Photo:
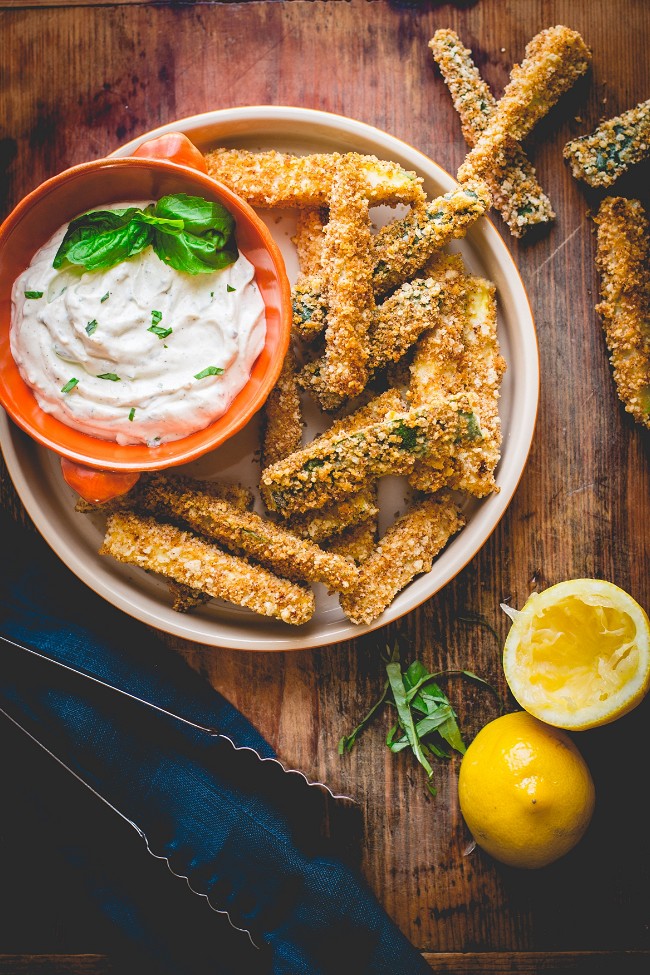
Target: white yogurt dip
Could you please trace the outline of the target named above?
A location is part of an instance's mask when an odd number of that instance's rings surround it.
[[[264,307],[251,264],[241,253],[235,263],[221,270],[193,275],[177,271],[160,260],[151,246],[109,269],[89,272],[78,269],[56,270],[51,264],[67,229],[65,225],[37,253],[28,269],[15,280],[12,293],[11,352],[23,379],[31,387],[41,409],[74,428],[93,436],[123,444],[144,444],[154,447],[201,430],[226,412],[233,399],[248,381],[253,364],[264,346],[266,328]],[[114,204],[113,209],[147,204]]]

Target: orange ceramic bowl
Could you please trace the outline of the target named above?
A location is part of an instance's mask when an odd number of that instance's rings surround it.
[[[0,227],[0,402],[17,425],[42,445],[60,454],[65,478],[89,500],[105,500],[129,488],[141,472],[166,468],[189,462],[214,449],[240,430],[261,407],[278,377],[289,342],[291,322],[290,287],[281,253],[264,223],[247,203],[199,169],[203,157],[183,135],[179,153],[178,136],[171,140],[160,139],[145,143],[134,157],[103,159],[77,165],[46,181],[22,200]],[[37,250],[62,226],[81,213],[114,202],[149,199],[182,192],[222,203],[235,217],[237,246],[255,268],[255,279],[264,301],[266,316],[266,341],[247,382],[224,415],[205,428],[186,437],[152,448],[141,445],[121,445],[77,431],[41,410],[30,388],[23,382],[10,351],[11,288],[16,278],[29,264]],[[84,492],[83,481],[93,487]],[[98,472],[114,472],[101,477]],[[181,159],[184,165],[169,159]]]

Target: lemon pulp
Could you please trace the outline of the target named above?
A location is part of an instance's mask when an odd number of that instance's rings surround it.
[[[531,596],[520,613],[513,612],[514,622],[504,648],[504,667],[507,681],[517,702],[533,715],[553,725],[579,730],[606,723],[627,712],[643,698],[650,683],[650,633],[648,619],[641,607],[625,592],[612,584],[598,580],[571,580]]]

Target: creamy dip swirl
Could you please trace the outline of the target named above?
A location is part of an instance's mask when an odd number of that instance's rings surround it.
[[[67,229],[65,225],[38,251],[29,267],[15,281],[12,294],[11,351],[23,379],[31,387],[41,409],[73,428],[99,438],[123,444],[145,444],[152,447],[198,432],[225,413],[238,392],[242,389],[265,342],[266,325],[263,300],[254,279],[254,268],[243,255],[223,270],[192,275],[168,267],[148,245],[142,252],[106,270],[88,272],[75,269],[57,271],[51,264]],[[112,209],[146,204],[115,204]]]

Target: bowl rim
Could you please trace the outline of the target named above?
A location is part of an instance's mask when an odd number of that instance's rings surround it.
[[[279,288],[279,341],[270,358],[270,365],[260,382],[251,387],[249,379],[236,396],[233,404],[248,388],[250,396],[244,408],[235,414],[232,403],[224,415],[202,429],[155,448],[147,448],[143,445],[123,445],[79,431],[41,410],[31,389],[16,370],[14,379],[34,401],[33,409],[45,418],[46,430],[41,430],[15,406],[13,399],[7,395],[4,378],[0,375],[0,404],[16,424],[37,443],[72,461],[98,470],[128,472],[160,470],[190,462],[215,449],[242,429],[262,406],[278,378],[290,340],[291,324],[291,289],[282,254],[268,228],[251,206],[228,187],[198,169],[162,158],[110,155],[73,165],[45,180],[23,197],[0,224],[0,249],[31,207],[45,204],[49,196],[63,185],[97,171],[138,169],[178,175],[188,179],[197,189],[201,186],[220,198],[236,217],[246,221],[253,226],[270,258],[273,273]],[[74,432],[70,435],[84,445],[84,449],[76,449],[61,442],[51,429],[60,427]],[[110,456],[112,450],[122,454],[137,453],[137,459],[126,459]],[[34,248],[34,254],[44,242],[39,241]],[[99,444],[101,456],[92,451]]]

